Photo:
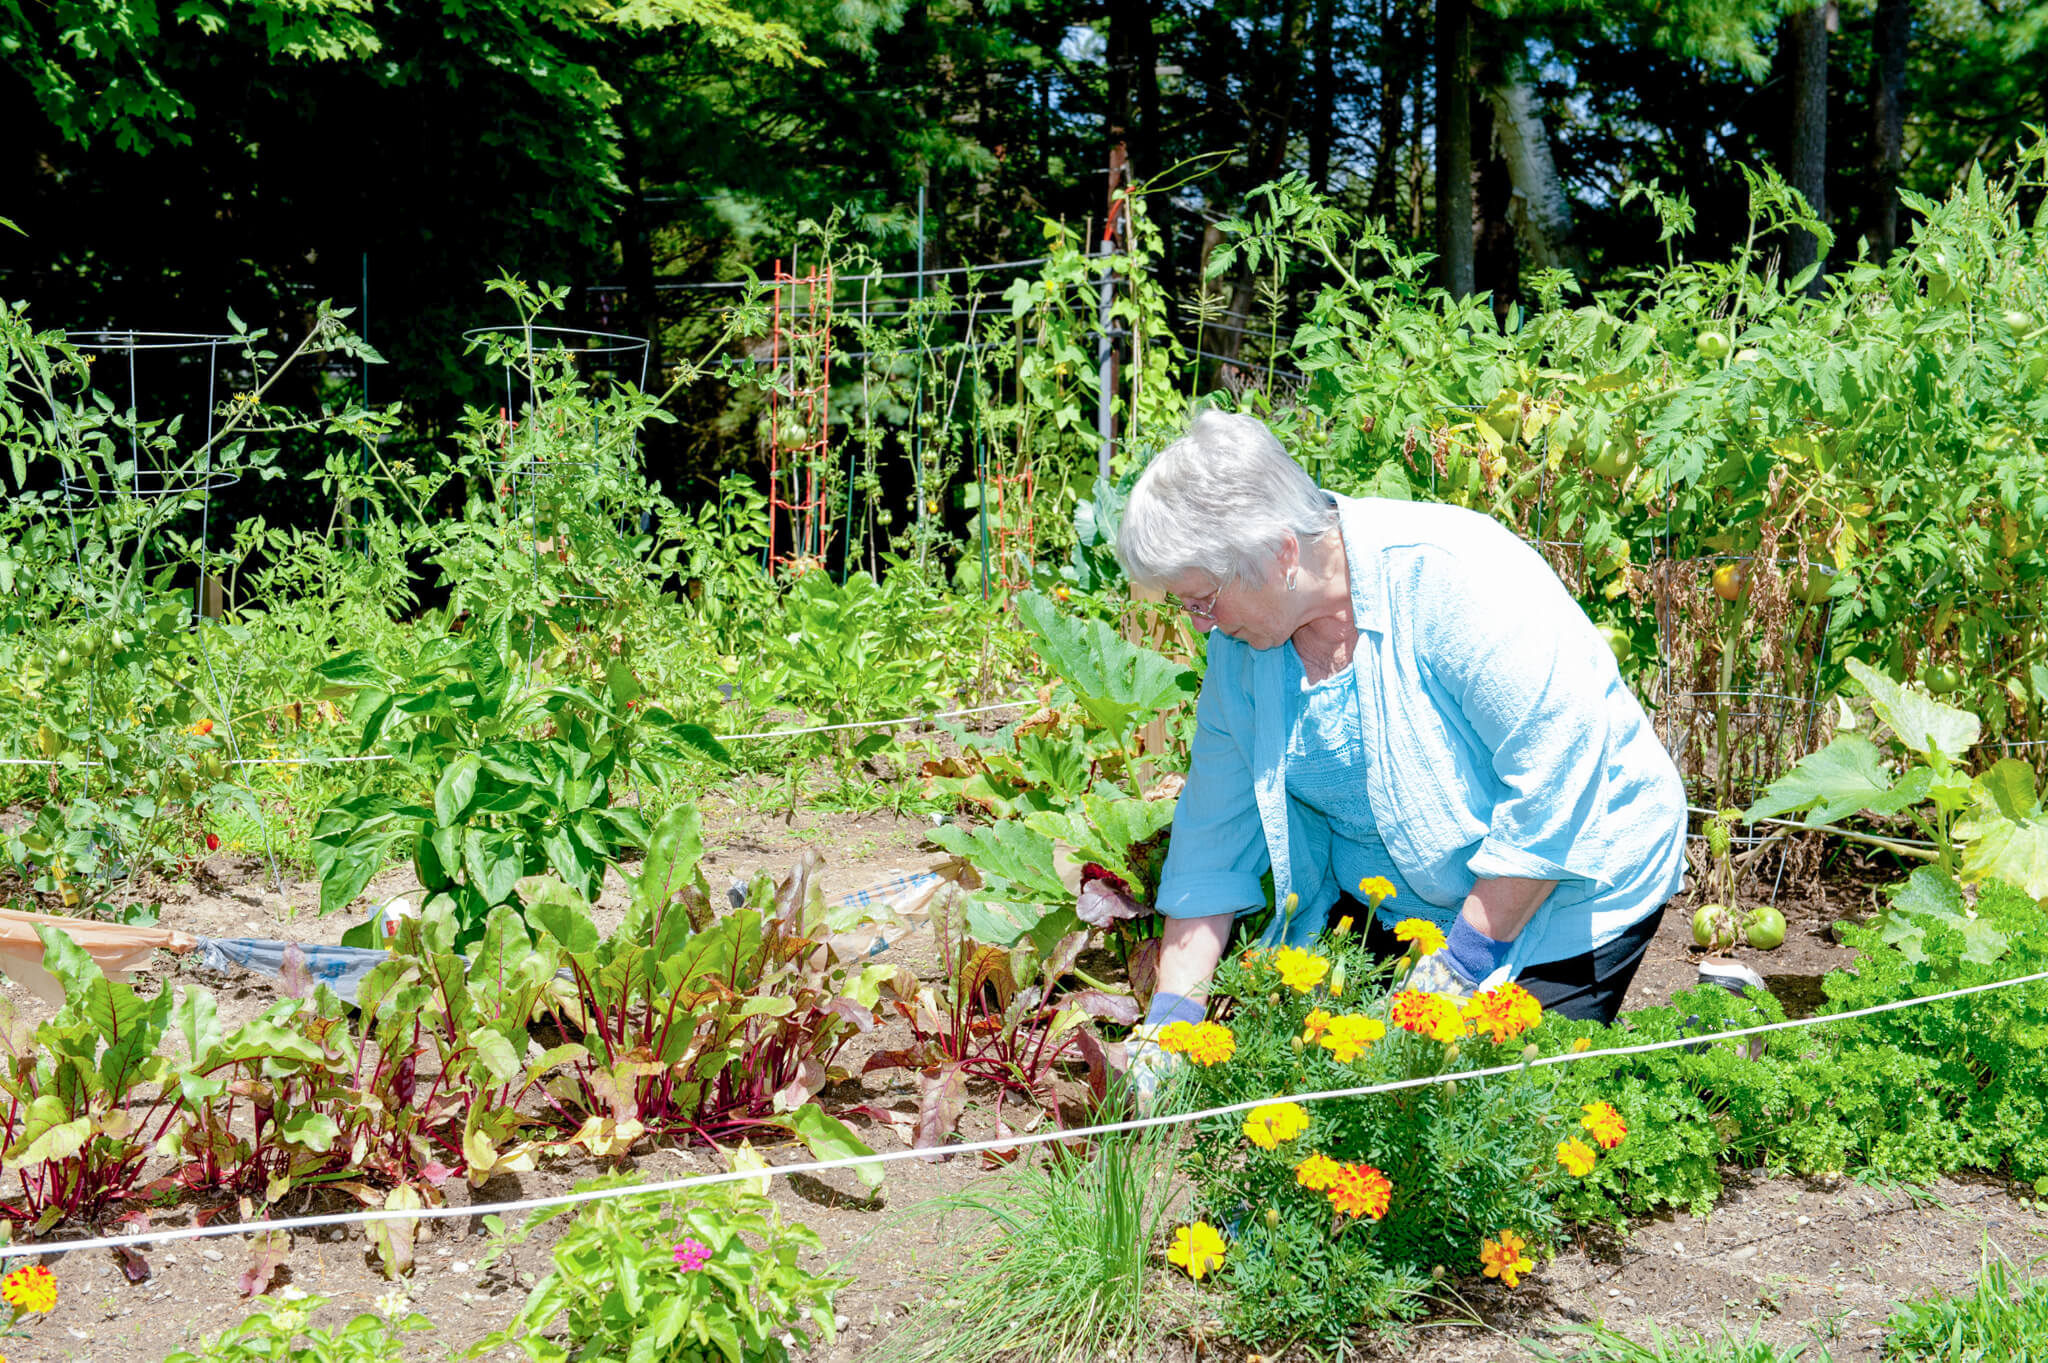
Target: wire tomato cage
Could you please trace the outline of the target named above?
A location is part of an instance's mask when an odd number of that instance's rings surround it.
[[[58,480],[81,601],[88,627],[96,619],[85,552],[87,534],[95,532],[111,564],[124,536],[131,535],[135,568],[146,567],[151,547],[174,516],[197,516],[197,537],[186,541],[192,557],[165,563],[168,568],[189,561],[194,580],[191,617],[194,647],[204,669],[223,745],[236,765],[244,764],[240,736],[208,642],[208,621],[225,606],[210,591],[218,580],[209,565],[212,495],[239,485],[241,472],[217,462],[222,350],[247,345],[247,338],[229,333],[107,329],[67,332],[66,344],[88,357],[87,383],[119,416],[116,424],[127,433],[128,460],[116,464],[104,448],[98,460],[77,465]],[[283,878],[261,800],[252,800],[274,889],[282,890]],[[177,453],[186,415],[195,415],[201,438],[196,453]],[[109,753],[91,685],[86,686],[86,725]],[[171,411],[187,388],[192,392],[194,412]],[[81,779],[89,795],[97,764],[82,764]],[[126,404],[121,406],[118,390],[125,387]],[[110,600],[104,619],[117,608]]]

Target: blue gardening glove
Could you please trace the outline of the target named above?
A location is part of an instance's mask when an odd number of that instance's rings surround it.
[[[1419,960],[1405,983],[1407,988],[1444,995],[1462,1000],[1505,981],[1510,976],[1506,961],[1513,944],[1494,940],[1469,925],[1461,915],[1454,922],[1443,949]]]

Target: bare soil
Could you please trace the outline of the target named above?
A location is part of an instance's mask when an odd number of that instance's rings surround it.
[[[1397,1345],[1369,1345],[1365,1353],[1437,1362],[1529,1357],[1518,1341],[1530,1337],[1568,1348],[1558,1330],[1600,1321],[1639,1339],[1651,1331],[1756,1334],[1778,1343],[1821,1342],[1839,1358],[1874,1357],[1877,1327],[1897,1303],[1919,1294],[1964,1290],[1989,1246],[2024,1262],[2042,1250],[2048,1218],[1991,1182],[1880,1189],[1848,1181],[1749,1177],[1738,1172],[1712,1215],[1653,1220],[1620,1239],[1600,1235],[1569,1246],[1512,1293],[1491,1282],[1466,1283],[1438,1318]],[[986,1227],[971,1213],[935,1209],[933,1199],[1003,1179],[1002,1166],[961,1158],[896,1161],[873,1199],[844,1171],[777,1179],[774,1192],[789,1214],[819,1232],[835,1271],[853,1280],[839,1296],[840,1338],[803,1356],[824,1363],[886,1356],[889,1332],[934,1291],[939,1276],[988,1245]],[[129,1284],[111,1254],[45,1255],[60,1281],[58,1309],[0,1347],[10,1360],[141,1363],[196,1344],[249,1310],[235,1283],[250,1249],[231,1237],[147,1250],[148,1280]],[[706,799],[706,869],[714,884],[761,869],[783,872],[808,847],[823,853],[826,894],[841,894],[938,861],[922,818],[808,811],[766,817],[728,802]],[[474,1268],[487,1243],[478,1217],[427,1224],[407,1294],[437,1327],[409,1344],[409,1358],[439,1358],[506,1324],[549,1261],[547,1231],[482,1275]],[[1847,854],[1825,866],[1796,866],[1777,891],[1790,931],[1777,952],[1738,951],[1793,1013],[1817,1006],[1821,976],[1854,958],[1829,932],[1835,919],[1868,911],[1870,887],[1893,875]],[[217,854],[162,912],[163,925],[201,934],[337,942],[347,922],[317,916],[317,885],[293,881],[274,893],[257,857]],[[321,1323],[338,1324],[391,1292],[359,1230],[301,1235],[271,1286],[332,1297]],[[1697,981],[1688,900],[1675,900],[1631,989],[1628,1006],[1665,1002]],[[1219,1337],[1200,1288],[1162,1278],[1170,1319],[1192,1323],[1159,1338],[1145,1358],[1244,1360],[1258,1357]],[[471,1190],[457,1177],[444,1190],[453,1206],[552,1194],[601,1170],[597,1162],[576,1157]],[[207,984],[229,1023],[257,1014],[277,997],[274,981],[253,974],[224,979],[162,954],[154,973]],[[904,1074],[883,1072],[834,1087],[834,1102],[905,1109],[915,1093]],[[652,1180],[720,1168],[712,1151],[658,1149],[624,1164]],[[921,975],[936,968],[928,938],[915,935],[897,949]],[[407,873],[391,872],[371,886],[370,901],[419,891]],[[873,1122],[864,1134],[878,1150],[904,1148],[888,1126]],[[12,981],[0,986],[31,1017],[48,1011]],[[980,1107],[967,1119],[970,1138],[992,1132],[992,1113]],[[158,1225],[189,1225],[189,1209],[165,1212]],[[624,901],[618,884],[599,907],[615,915]],[[801,1148],[777,1148],[770,1160],[799,1163]],[[307,1211],[291,1198],[282,1213]]]

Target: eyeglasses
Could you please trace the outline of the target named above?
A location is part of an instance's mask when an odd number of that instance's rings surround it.
[[[1215,620],[1214,608],[1226,584],[1220,584],[1207,598],[1178,598],[1178,605],[1190,615],[1205,619]]]

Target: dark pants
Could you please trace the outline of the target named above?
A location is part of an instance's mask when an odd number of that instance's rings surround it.
[[[1596,950],[1568,958],[1523,966],[1514,978],[1535,997],[1545,1010],[1568,1018],[1611,1023],[1620,1010],[1626,991],[1661,923],[1663,907],[1625,930],[1618,938]],[[1366,946],[1379,960],[1393,960],[1406,952],[1408,946],[1396,939],[1391,927],[1374,918],[1363,903],[1345,893],[1330,913],[1331,923],[1344,916],[1369,923]]]

